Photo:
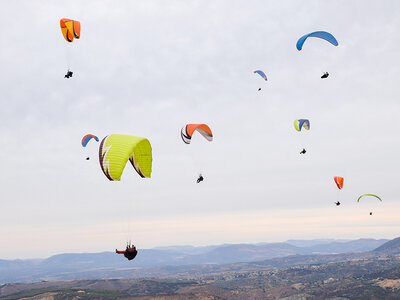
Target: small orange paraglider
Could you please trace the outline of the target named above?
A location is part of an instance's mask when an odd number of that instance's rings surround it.
[[[339,190],[341,190],[343,187],[344,182],[344,178],[343,177],[335,176],[334,175],[334,180]]]
[[[81,26],[79,21],[72,20],[70,19],[64,18],[60,20],[60,25],[62,33],[64,37],[67,42],[73,42],[73,38],[79,39],[80,37]]]

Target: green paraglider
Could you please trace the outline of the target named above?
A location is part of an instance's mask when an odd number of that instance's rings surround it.
[[[102,141],[99,148],[99,157],[100,165],[103,171],[103,172],[110,181],[119,181],[128,160],[129,160],[136,171],[143,178],[150,178],[152,169],[152,150],[150,142],[146,138],[127,135],[113,134],[105,137]]]
[[[360,200],[360,199],[366,196],[370,196],[375,197],[381,201],[383,200],[378,196],[373,194],[364,194],[360,196],[357,201],[358,203]]]
[[[374,194],[364,194],[360,196],[357,200],[357,202],[359,202],[361,198],[368,196],[374,197],[378,199],[382,202],[382,199],[378,196]],[[372,211],[368,214],[371,215],[372,215]]]

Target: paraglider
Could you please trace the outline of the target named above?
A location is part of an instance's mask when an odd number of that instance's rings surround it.
[[[83,137],[81,143],[83,147],[87,147],[86,146],[89,142],[89,141],[93,139],[97,142],[99,141],[99,138],[96,136],[92,134],[88,134],[84,136]]]
[[[97,143],[99,140],[100,139],[96,136],[92,134],[87,134],[84,136],[83,137],[81,141],[81,145],[84,147],[86,147],[90,140],[91,141],[93,138]],[[86,160],[89,160],[90,158],[91,157],[86,157]]]
[[[267,77],[265,73],[264,72],[260,70],[257,70],[252,73],[260,75],[265,81],[267,81]]]
[[[135,246],[129,242],[127,245],[125,250],[115,250],[117,254],[123,254],[129,261],[134,259],[136,256],[138,252]]]
[[[337,199],[336,199],[337,201],[335,202],[336,206],[339,206],[340,204],[339,197],[340,199],[340,191],[343,187],[344,182],[344,178],[339,176],[334,176],[334,182],[335,182],[338,189],[337,194]]]
[[[105,137],[101,142],[99,149],[99,159],[100,165],[105,176],[111,181],[119,181],[128,160],[129,160],[136,171],[142,178],[150,178],[152,169],[152,150],[150,142],[145,138],[128,135],[112,134]]]
[[[67,42],[73,42],[74,38],[79,39],[80,37],[81,25],[79,21],[68,19],[63,17],[60,21],[60,25],[63,37],[64,37]]]
[[[260,70],[257,70],[252,73],[260,75],[265,81],[267,81],[267,77],[265,73],[264,72]],[[257,89],[259,90],[257,91],[261,91],[261,87]]]
[[[69,78],[72,77],[73,73],[72,71],[68,70],[67,74],[63,77],[65,78]]]
[[[339,176],[334,176],[334,180],[339,190],[341,190],[343,187],[344,182],[344,178]]]
[[[310,37],[314,37],[319,38],[325,40],[335,46],[338,46],[338,43],[335,37],[331,34],[325,31],[317,31],[305,35],[298,39],[296,46],[297,50],[302,50],[303,45],[308,38]]]
[[[360,196],[357,200],[357,202],[360,202],[360,199],[367,196],[374,197],[381,201],[382,203],[382,199],[378,196],[374,194],[364,194]],[[372,215],[372,211],[368,214],[371,215]]]
[[[301,131],[303,128],[307,130],[310,130],[310,121],[307,119],[296,119],[294,122],[294,126],[297,131]]]
[[[211,142],[213,139],[213,135],[211,130],[209,126],[205,124],[186,124],[181,130],[181,137],[184,143],[186,144],[190,144],[191,142],[192,137],[195,131],[199,132],[204,138]],[[200,174],[196,182],[199,183],[205,179],[201,173]]]
[[[186,124],[181,130],[181,137],[183,141],[187,144],[190,144],[192,136],[196,130],[198,132],[209,141],[211,142],[213,139],[213,135],[208,125],[204,124]]]
[[[360,196],[357,200],[357,202],[359,202],[361,198],[368,196],[374,197],[378,199],[382,202],[382,200],[379,196],[372,194],[364,194]]]
[[[197,180],[197,183],[199,183],[204,180],[204,179],[202,175],[203,174],[200,174]]]
[[[326,72],[320,77],[323,79],[328,77],[330,75],[328,74],[330,73]]]
[[[310,130],[310,121],[307,119],[296,119],[294,122],[294,126],[296,130],[296,131],[300,132],[302,129],[309,130]],[[306,153],[306,149],[304,147],[300,153],[300,154],[304,154]]]
[[[72,43],[74,39],[74,38],[79,39],[80,37],[81,25],[79,21],[73,20],[66,18],[62,18],[60,21],[60,26],[62,34],[64,38],[68,43]],[[69,79],[73,76],[73,72],[68,69],[67,74],[63,77]]]

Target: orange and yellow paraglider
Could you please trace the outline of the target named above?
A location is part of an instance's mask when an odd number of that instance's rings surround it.
[[[81,26],[79,21],[64,18],[60,20],[60,25],[62,33],[64,37],[67,42],[73,42],[73,38],[79,39],[80,37]]]

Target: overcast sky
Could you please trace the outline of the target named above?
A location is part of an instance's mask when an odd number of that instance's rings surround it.
[[[234,1],[230,0],[176,1],[4,1],[1,10],[0,85],[1,97],[0,155],[1,173],[0,259],[43,257],[65,252],[101,252],[123,247],[129,236],[139,248],[183,244],[198,245],[284,241],[288,239],[337,238],[393,238],[398,236],[400,227],[399,179],[400,161],[399,114],[400,110],[399,55],[400,1]],[[114,133],[148,137],[153,149],[153,170],[151,179],[141,179],[129,163],[120,182],[109,182],[98,164],[98,143],[91,142],[86,149],[79,143],[87,132],[102,137]],[[197,133],[189,146],[182,142],[179,129],[187,123],[207,123],[213,131],[214,141],[210,143]],[[81,39],[68,44],[62,36],[59,23],[62,17],[81,21]],[[316,30],[330,31],[340,44],[337,48],[320,39],[308,39],[300,53],[295,47],[298,37]],[[300,118],[310,118],[311,131],[297,133],[292,122]],[[384,202],[371,198],[356,203],[358,196],[365,193],[379,194]],[[344,177],[344,188],[339,192],[333,180],[335,175]],[[260,68],[267,74],[268,83],[252,72]],[[68,67],[75,73],[71,79],[63,79]],[[200,185],[195,182],[200,171],[206,179]],[[331,74],[327,79],[319,78],[325,70]],[[333,204],[338,198],[342,204],[339,208]],[[306,155],[298,154],[303,147],[307,149]],[[29,244],[30,252],[19,246]]]

